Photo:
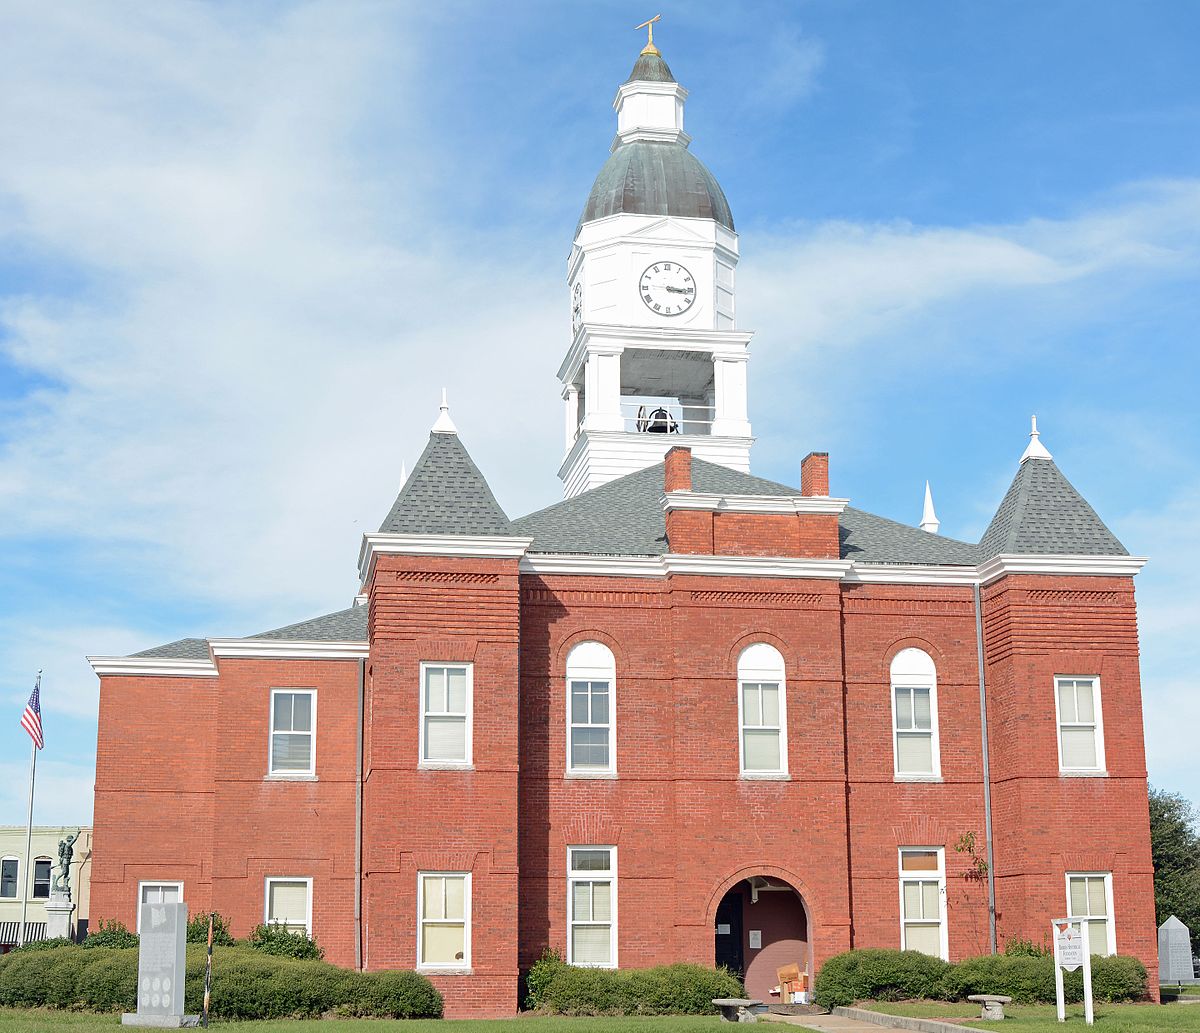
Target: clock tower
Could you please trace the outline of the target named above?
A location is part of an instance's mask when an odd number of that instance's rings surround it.
[[[567,498],[661,461],[671,446],[686,445],[697,457],[747,473],[752,438],[746,403],[750,332],[735,330],[735,274],[739,242],[728,203],[716,179],[691,152],[682,119],[687,92],[676,80],[652,41],[641,51],[631,74],[616,92],[617,130],[609,157],[597,176],[576,230],[566,273],[572,318],[572,341],[559,370],[565,408],[566,453],[559,471]]]

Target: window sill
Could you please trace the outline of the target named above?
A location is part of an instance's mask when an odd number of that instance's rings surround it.
[[[785,772],[742,772],[738,775],[740,780],[749,781],[790,781],[791,777],[789,773]]]
[[[894,782],[899,783],[927,783],[932,784],[943,783],[944,779],[941,775],[927,774],[929,775],[913,774],[896,774],[894,777]]]
[[[1107,778],[1109,773],[1105,770],[1068,770],[1060,769],[1059,773],[1060,777],[1073,778]]]
[[[314,774],[298,774],[276,773],[269,773],[264,776],[264,781],[279,782],[314,782],[319,781],[318,777]]]
[[[453,762],[421,761],[417,767],[418,770],[441,771],[475,771],[475,766],[471,762]]]
[[[415,971],[419,973],[431,976],[433,975],[454,976],[470,976],[474,975],[473,969],[469,968],[454,968],[435,966],[417,966]]]
[[[565,779],[585,779],[616,780],[618,776],[615,771],[573,771],[567,770],[564,775]]]

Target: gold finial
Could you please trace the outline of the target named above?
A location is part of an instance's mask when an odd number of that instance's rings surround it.
[[[648,31],[648,41],[645,47],[641,50],[641,55],[646,55],[661,56],[661,53],[654,44],[653,37],[653,24],[659,21],[662,17],[661,13],[635,27],[635,30],[645,27]]]

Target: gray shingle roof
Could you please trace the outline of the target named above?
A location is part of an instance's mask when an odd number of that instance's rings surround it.
[[[653,54],[641,53],[638,58],[626,82],[642,81],[661,82],[677,82],[667,64],[660,54]]]
[[[512,522],[515,533],[533,537],[532,553],[577,553],[611,555],[661,555],[667,552],[664,515],[660,502],[663,491],[663,465],[657,464]],[[840,519],[843,558],[872,563],[974,564],[977,547],[847,507]],[[799,489],[746,474],[698,459],[692,459],[692,482],[694,491],[735,495],[800,496]]]
[[[1022,463],[996,514],[980,542],[980,559],[986,559],[999,554],[1038,554],[1127,555],[1127,550],[1050,459],[1029,459]]]
[[[431,433],[429,442],[380,528],[381,532],[412,534],[435,534],[507,536],[512,534],[511,524],[492,493],[487,483],[455,433]]]
[[[132,654],[131,657],[146,658],[197,659],[208,659],[209,655],[207,640],[200,638],[184,638]]]
[[[352,607],[276,629],[249,636],[254,639],[265,639],[291,641],[367,641],[367,605],[357,605]]]

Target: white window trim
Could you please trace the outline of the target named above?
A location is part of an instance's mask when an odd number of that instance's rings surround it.
[[[0,856],[0,863],[7,861],[12,861],[16,863],[17,867],[17,873],[14,882],[15,893],[12,897],[0,896],[0,900],[5,900],[9,901],[22,899],[21,894],[21,884],[22,870],[23,866],[19,857],[12,855]]]
[[[1060,674],[1054,676],[1055,731],[1060,774],[1073,775],[1083,774],[1101,776],[1107,775],[1104,741],[1102,694],[1100,676],[1095,674]],[[1060,683],[1064,681],[1085,681],[1091,681],[1094,689],[1095,739],[1097,764],[1093,767],[1065,767],[1063,759],[1062,724],[1060,711],[1059,692]]]
[[[54,872],[55,865],[52,857],[45,855],[39,855],[30,859],[30,867],[27,874],[28,880],[27,891],[29,900],[48,900],[53,890]],[[49,873],[47,883],[47,893],[45,897],[36,896],[35,892],[37,881],[37,867],[39,862],[47,862],[49,866]]]
[[[940,762],[940,733],[939,726],[937,676],[936,664],[925,650],[918,650],[927,656],[933,669],[931,676],[889,672],[889,686],[894,782],[921,782],[942,781],[942,772]],[[926,688],[930,689],[931,739],[931,772],[902,772],[899,768],[898,729],[898,713],[896,699],[896,688]]]
[[[1117,954],[1116,939],[1115,902],[1113,895],[1113,877],[1111,872],[1091,871],[1071,871],[1065,873],[1066,909],[1069,920],[1085,921],[1089,918],[1096,918],[1100,916],[1078,916],[1071,913],[1071,903],[1070,882],[1072,878],[1092,878],[1103,877],[1105,881],[1105,892],[1107,907],[1106,921],[1108,937],[1106,947],[1108,956]],[[1097,954],[1096,944],[1089,944],[1092,953]]]
[[[268,765],[267,778],[271,780],[285,780],[289,779],[310,780],[315,778],[315,768],[317,737],[317,692],[316,688],[280,686],[271,688],[270,692],[268,726]],[[311,696],[311,739],[310,764],[308,770],[292,770],[278,771],[274,770],[273,744],[275,707],[274,701],[277,693],[300,694],[307,694]]]
[[[788,751],[787,692],[786,666],[782,656],[775,647],[770,646],[780,657],[778,667],[755,667],[743,666],[741,656],[756,645],[770,645],[770,643],[753,643],[744,648],[739,655],[737,684],[738,740],[739,778],[749,780],[790,780]],[[777,683],[779,687],[779,713],[780,729],[779,747],[780,767],[774,770],[747,770],[745,760],[745,731],[743,691],[743,683]]]
[[[617,721],[615,656],[611,665],[598,666],[572,663],[569,653],[564,681],[566,754],[565,759],[566,777],[571,778],[591,778],[610,779],[617,776]],[[607,768],[576,768],[572,766],[572,704],[571,681],[607,681],[609,685],[609,719],[607,725],[609,733],[609,762]],[[592,644],[588,642],[581,642],[572,647],[571,653],[585,645]],[[586,727],[605,727],[598,725],[589,725]],[[611,656],[612,651],[605,647]]]
[[[152,879],[138,881],[135,932],[140,933],[141,910],[144,888],[149,886],[160,887],[174,887],[178,889],[180,902],[184,902],[184,882],[173,880]]]
[[[566,896],[567,938],[566,955],[568,964],[595,968],[614,969],[618,968],[618,917],[619,913],[618,900],[618,863],[616,846],[592,845],[572,845],[567,847],[567,885]],[[574,922],[572,918],[573,900],[573,886],[576,881],[600,881],[595,877],[597,873],[580,873],[576,877],[572,867],[572,853],[576,850],[608,851],[610,859],[610,869],[608,875],[611,885],[611,921],[610,962],[607,966],[573,962],[573,938],[572,934]]]
[[[909,881],[930,881],[936,876],[939,886],[939,936],[940,958],[949,961],[948,940],[948,921],[945,858],[945,847],[925,846],[905,846],[898,849],[899,930],[901,951],[907,949],[906,944],[904,901],[904,884]],[[903,870],[903,855],[909,852],[936,852],[938,859],[938,868],[936,872],[908,873]]]
[[[422,870],[417,873],[416,940],[416,970],[443,973],[471,973],[472,911],[472,881],[470,872],[458,871],[432,871]],[[464,957],[461,962],[439,963],[425,962],[423,958],[423,946],[422,929],[424,905],[424,880],[428,877],[464,877]]]
[[[420,665],[418,691],[419,695],[418,704],[419,719],[418,726],[419,741],[418,768],[428,770],[473,770],[473,662],[459,661],[422,661]],[[426,741],[426,671],[432,668],[464,668],[466,673],[465,700],[465,733],[464,744],[465,760],[429,760],[425,759]]]
[[[264,880],[263,907],[263,925],[270,925],[274,921],[270,916],[270,888],[273,883],[287,883],[302,882],[306,884],[306,899],[305,934],[311,939],[313,935],[312,913],[313,909],[313,877],[297,876],[266,876]]]

